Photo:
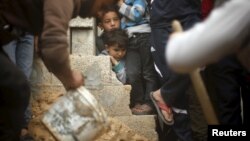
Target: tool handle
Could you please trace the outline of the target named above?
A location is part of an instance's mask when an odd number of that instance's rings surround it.
[[[183,30],[181,25],[179,21],[175,20],[172,22],[172,27],[174,32],[182,32]]]
[[[196,69],[190,73],[191,80],[193,84],[193,86],[195,90],[196,94],[201,106],[203,112],[206,120],[209,125],[218,125],[219,123],[217,118],[213,107],[209,97],[207,91],[203,82],[201,76],[199,72],[199,69]]]

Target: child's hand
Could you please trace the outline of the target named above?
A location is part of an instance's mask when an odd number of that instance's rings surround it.
[[[110,56],[111,62],[113,66],[116,66],[118,63],[118,61],[112,56]]]

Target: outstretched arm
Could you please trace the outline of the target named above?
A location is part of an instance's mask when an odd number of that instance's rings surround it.
[[[62,4],[61,0],[44,0],[44,22],[43,31],[41,37],[41,56],[45,64],[49,71],[53,73],[62,83],[66,89],[75,89],[83,84],[83,77],[79,71],[74,71],[71,69],[69,57],[67,38],[67,31],[69,22],[72,16],[74,5],[72,0],[65,0]]]

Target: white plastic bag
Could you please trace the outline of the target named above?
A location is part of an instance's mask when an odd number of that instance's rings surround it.
[[[64,141],[90,141],[94,139],[100,132],[104,131],[108,126],[108,119],[107,115],[101,106],[90,92],[84,87],[81,87],[76,90],[67,92],[67,94],[62,97],[55,103],[52,106],[43,116],[42,121],[45,125],[51,132],[55,136],[57,140]]]

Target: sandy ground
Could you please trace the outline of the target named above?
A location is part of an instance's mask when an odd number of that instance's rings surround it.
[[[36,141],[54,141],[56,140],[52,135],[41,122],[41,118],[44,112],[48,109],[49,109],[50,105],[54,103],[62,94],[53,95],[44,93],[38,96],[32,98],[31,102],[33,115],[32,119],[29,126],[29,130],[30,134],[34,137]],[[103,134],[98,137],[95,141],[148,141],[147,139],[139,135],[132,131],[129,127],[117,120],[113,118],[110,118],[110,124],[111,122],[109,129]]]

